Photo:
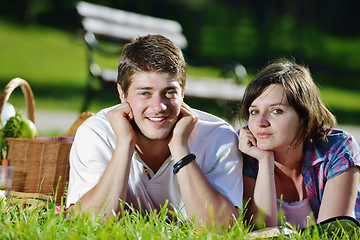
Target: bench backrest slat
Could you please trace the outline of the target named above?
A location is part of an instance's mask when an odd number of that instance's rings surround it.
[[[121,10],[93,4],[85,2],[79,2],[76,6],[78,12],[82,18],[82,24],[84,29],[95,34],[116,38],[126,42],[131,41],[134,37],[143,36],[149,34],[160,34],[166,36],[176,44],[179,48],[184,49],[187,45],[186,37],[182,33],[182,27],[178,22],[171,20],[153,17]]]

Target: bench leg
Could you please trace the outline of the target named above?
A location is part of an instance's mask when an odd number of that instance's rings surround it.
[[[93,86],[92,83],[94,79],[94,76],[89,76],[89,79],[86,87],[85,92],[84,102],[81,109],[81,112],[84,112],[88,110],[90,103],[93,97],[95,96],[96,92],[96,91]]]

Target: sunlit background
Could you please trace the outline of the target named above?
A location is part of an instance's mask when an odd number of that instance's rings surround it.
[[[223,63],[234,61],[241,63],[247,71],[247,78],[238,84],[246,84],[267,62],[279,57],[293,57],[309,66],[315,80],[318,84],[324,100],[341,124],[360,125],[360,17],[358,13],[360,2],[355,0],[303,1],[229,0],[123,0],[109,1],[88,1],[115,8],[162,18],[171,19],[179,22],[188,41],[188,47],[183,51],[189,63],[189,74],[209,76],[216,76]],[[11,78],[21,77],[29,82],[34,92],[37,110],[73,111],[79,112],[82,104],[87,79],[86,48],[83,39],[80,22],[75,10],[76,0],[12,0],[2,4],[0,11],[0,85],[2,89]],[[224,110],[225,102],[200,99],[186,99],[192,105],[231,120],[236,114],[236,102],[231,109]],[[89,110],[96,112],[102,108],[118,103],[116,90],[104,89],[101,95],[90,104]],[[23,98],[20,91],[15,91],[10,101],[17,106],[23,104]],[[117,57],[105,63],[116,68]],[[197,66],[201,65],[213,67],[191,68],[192,63]]]

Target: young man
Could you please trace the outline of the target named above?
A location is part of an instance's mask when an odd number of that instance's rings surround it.
[[[234,215],[237,216],[237,207],[242,207],[242,157],[237,147],[237,136],[232,127],[224,121],[214,116],[192,109],[183,102],[186,76],[186,64],[180,50],[168,39],[159,35],[149,35],[135,39],[132,43],[126,45],[121,55],[118,70],[118,90],[121,104],[103,110],[87,120],[77,131],[70,156],[70,176],[67,207],[75,204],[83,210],[89,210],[94,213],[103,212],[108,217],[119,211],[121,201],[125,201],[137,209],[148,210],[160,209],[168,199],[168,207],[175,211],[180,211],[185,217],[194,218],[197,223],[208,223],[213,220],[217,223],[229,224]]]

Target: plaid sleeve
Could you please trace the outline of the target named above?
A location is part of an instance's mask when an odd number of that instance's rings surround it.
[[[359,146],[355,139],[351,135],[347,134],[343,138],[339,138],[336,143],[331,146],[327,154],[328,154],[328,160],[329,158],[326,174],[328,180],[351,168],[355,166],[360,166],[360,161],[359,155],[360,153]]]

